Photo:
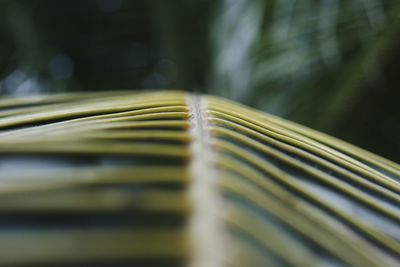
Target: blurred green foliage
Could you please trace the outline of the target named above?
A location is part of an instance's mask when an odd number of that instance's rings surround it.
[[[182,89],[222,95],[334,135],[394,160],[400,162],[400,125],[398,61],[400,57],[400,3],[396,1],[368,0],[347,1],[322,0],[306,1],[284,0],[208,0],[194,1],[172,0],[133,1],[113,0],[50,1],[9,0],[0,2],[0,95],[20,95],[52,92],[155,88]]]

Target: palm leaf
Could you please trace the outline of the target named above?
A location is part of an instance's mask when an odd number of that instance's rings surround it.
[[[33,98],[0,99],[0,266],[7,266],[288,266],[342,265],[347,266],[396,266],[400,254],[399,165],[352,145],[302,126],[221,98],[175,92],[109,93],[52,95]]]

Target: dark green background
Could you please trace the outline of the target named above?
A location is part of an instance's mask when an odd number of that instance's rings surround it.
[[[365,0],[361,1],[227,0],[200,0],[196,1],[166,0],[151,1],[95,0],[56,1],[52,0],[2,0],[0,4],[0,95],[24,95],[50,92],[172,88],[221,95],[298,122],[333,135],[399,162],[400,158],[399,60],[400,56],[400,4],[396,1]]]

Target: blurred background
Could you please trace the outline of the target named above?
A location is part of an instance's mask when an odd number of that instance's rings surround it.
[[[223,96],[333,135],[396,161],[400,162],[400,1],[380,0],[301,0],[199,0],[195,1],[175,0],[149,0],[145,1],[123,0],[1,0],[0,5],[0,96],[21,96],[44,93],[138,89],[179,89]]]

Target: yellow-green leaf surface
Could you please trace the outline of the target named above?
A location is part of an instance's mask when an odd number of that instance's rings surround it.
[[[33,97],[0,99],[0,266],[187,266],[191,267],[256,266],[399,266],[400,253],[400,165],[337,139],[302,126],[221,98],[177,92],[147,92],[135,93],[122,91],[113,93],[68,94]]]

